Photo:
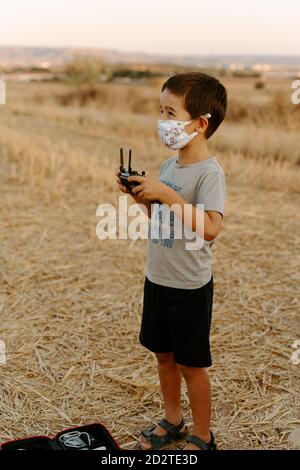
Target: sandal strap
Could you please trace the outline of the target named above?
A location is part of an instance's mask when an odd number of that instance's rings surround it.
[[[186,441],[194,444],[203,450],[215,450],[216,447],[214,443],[214,437],[212,432],[210,432],[211,436],[211,441],[208,443],[204,441],[200,438],[199,437],[192,434],[191,434],[186,437]]]
[[[168,435],[159,436],[154,434],[152,431],[153,430],[145,430],[141,432],[142,436],[143,434],[151,444],[151,449],[158,449],[162,446],[169,443],[170,441],[170,436]]]
[[[164,446],[171,443],[176,442],[183,439],[187,433],[187,430],[180,432],[179,431],[185,424],[183,417],[181,422],[176,426],[164,419],[161,419],[158,424],[162,426],[167,432],[166,434],[161,436],[154,434],[155,426],[150,428],[144,429],[141,433],[151,444],[151,449],[159,449]]]
[[[177,437],[179,434],[179,430],[184,426],[185,422],[183,417],[181,421],[178,425],[175,425],[171,423],[167,420],[165,419],[161,419],[158,423],[161,427],[165,429],[172,437]]]
[[[153,433],[154,428],[155,430],[155,425],[154,427],[145,429],[141,431],[141,434],[145,436],[148,439],[155,435]]]

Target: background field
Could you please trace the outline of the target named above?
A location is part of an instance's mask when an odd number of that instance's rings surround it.
[[[147,240],[99,240],[95,235],[97,206],[104,202],[119,203],[113,170],[118,164],[119,148],[133,149],[134,166],[157,176],[162,160],[171,155],[158,140],[156,126],[159,108],[159,90],[164,80],[159,78],[146,85],[104,84],[75,86],[58,83],[8,83],[7,104],[0,109],[0,184],[1,206],[0,229],[0,303],[1,325],[0,336],[7,344],[7,365],[0,365],[0,441],[35,434],[54,434],[63,428],[96,421],[104,423],[123,448],[133,448],[140,429],[161,419],[163,411],[154,355],[142,347],[138,342]],[[294,447],[288,438],[290,432],[300,425],[299,366],[291,364],[292,342],[300,337],[299,302],[299,231],[300,106],[291,104],[291,83],[287,80],[269,80],[263,88],[255,88],[255,78],[223,78],[228,90],[230,104],[226,121],[209,141],[211,153],[217,157],[226,174],[228,193],[223,229],[213,247],[215,291],[212,334],[213,429],[221,449],[281,449]],[[191,423],[186,387],[183,382],[182,405],[187,422]]]

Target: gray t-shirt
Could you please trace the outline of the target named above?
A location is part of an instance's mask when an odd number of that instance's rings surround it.
[[[148,255],[146,271],[146,275],[149,280],[160,285],[178,288],[189,289],[199,288],[208,283],[212,275],[211,264],[212,253],[211,248],[215,240],[207,241],[202,239],[201,248],[195,249],[186,249],[186,243],[194,241],[190,238],[186,238],[184,230],[182,230],[183,237],[179,238],[174,234],[174,214],[167,205],[156,205],[157,210],[152,214],[148,235]],[[190,204],[204,204],[204,210],[210,210],[219,212],[224,216],[224,206],[227,193],[226,184],[226,178],[222,168],[214,156],[193,164],[179,164],[177,156],[166,159],[161,165],[159,180],[177,191]],[[169,231],[162,236],[162,227],[167,219],[169,226]],[[179,219],[175,216],[175,224]],[[158,231],[153,228],[158,226]],[[164,218],[167,213],[168,217]],[[169,239],[165,234],[169,235]]]

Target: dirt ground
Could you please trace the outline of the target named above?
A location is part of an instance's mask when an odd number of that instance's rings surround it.
[[[97,127],[96,119],[85,125],[75,119],[76,110],[61,113],[60,108],[29,108],[17,101],[5,108],[0,117],[0,184],[1,206],[0,229],[0,338],[6,343],[7,363],[0,366],[0,441],[31,435],[54,434],[64,428],[99,421],[107,427],[123,449],[133,449],[140,430],[157,422],[164,415],[154,355],[139,344],[138,337],[141,315],[144,274],[147,248],[147,240],[99,240],[96,236],[96,209],[101,202],[117,203],[118,195],[112,170],[118,164],[119,146],[131,147],[133,137],[126,132],[126,126],[136,126],[134,149],[137,167],[157,174],[161,160],[169,156],[150,133],[146,134],[140,116],[123,116],[124,128],[120,117],[113,113]],[[211,340],[213,365],[210,370],[213,396],[213,429],[219,449],[293,449],[288,434],[300,425],[300,366],[291,362],[293,340],[300,339],[299,297],[299,194],[296,183],[298,169],[287,165],[272,165],[220,150],[216,155],[227,176],[228,193],[223,228],[213,248],[215,292]],[[182,407],[187,423],[192,424],[186,386],[182,383]]]

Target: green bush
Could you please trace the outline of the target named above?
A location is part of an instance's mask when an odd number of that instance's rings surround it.
[[[108,74],[107,67],[104,61],[98,58],[94,58],[89,56],[78,56],[72,61],[66,64],[63,71],[65,75],[65,80],[69,83],[76,84],[95,83],[101,81],[101,74]]]

